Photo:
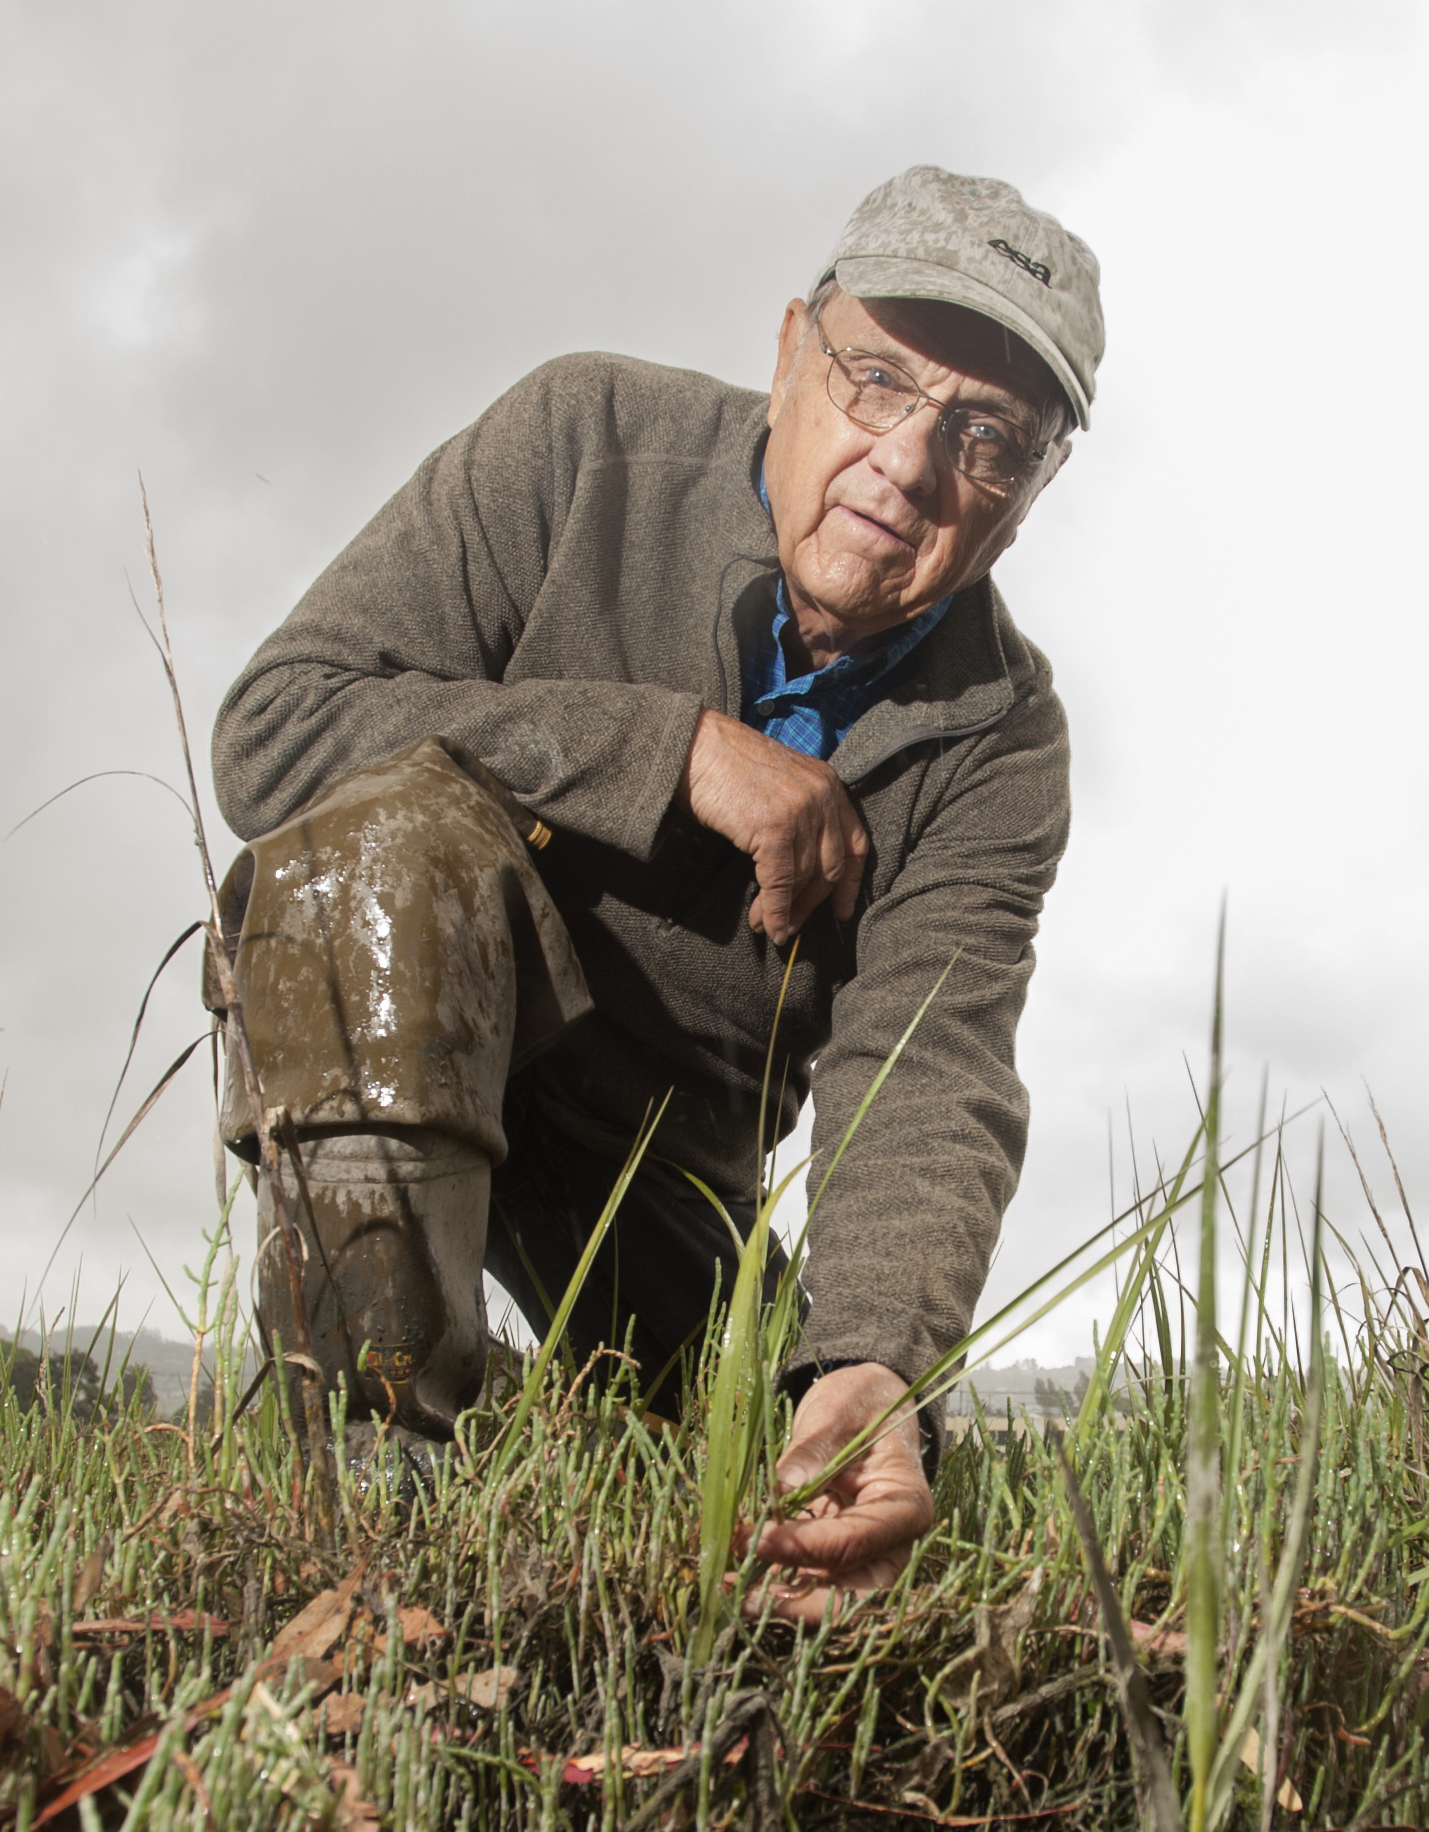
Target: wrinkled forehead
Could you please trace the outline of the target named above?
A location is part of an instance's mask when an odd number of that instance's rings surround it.
[[[1071,405],[1047,363],[1019,337],[995,321],[968,308],[941,301],[894,298],[855,299],[836,291],[822,314],[833,330],[847,314],[846,301],[871,317],[891,344],[912,356],[959,371],[1015,395],[1042,421],[1059,420],[1067,428],[1077,423]]]

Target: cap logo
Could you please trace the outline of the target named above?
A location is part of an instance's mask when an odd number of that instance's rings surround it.
[[[989,241],[988,245],[1044,285],[1049,288],[1051,283],[1051,270],[1046,264],[1032,260],[1026,253],[1013,247],[1005,240],[998,238]]]

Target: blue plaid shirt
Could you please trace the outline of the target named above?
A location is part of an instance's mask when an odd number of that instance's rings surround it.
[[[742,660],[742,722],[796,751],[828,760],[856,721],[883,696],[881,689],[890,673],[942,618],[951,602],[950,596],[893,631],[881,645],[865,656],[843,656],[821,669],[790,679],[781,635],[792,618],[782,577],[777,588],[777,609],[771,624],[757,632]],[[761,476],[760,495],[767,510],[768,499]]]

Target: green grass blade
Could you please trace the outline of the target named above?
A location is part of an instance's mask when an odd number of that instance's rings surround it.
[[[748,1242],[744,1246],[727,1314],[706,1421],[707,1449],[701,1488],[699,1568],[699,1617],[688,1655],[693,1667],[702,1667],[709,1661],[724,1608],[723,1581],[744,1495],[762,1446],[762,1403],[760,1317],[769,1217],[768,1203],[762,1204]]]
[[[971,1349],[984,1342],[1087,1251],[1101,1241],[1127,1218],[1119,1216],[1032,1284],[989,1319],[952,1346],[910,1388],[922,1407],[941,1397],[1091,1281],[1110,1268],[1122,1255],[1135,1251],[1164,1226],[1170,1214],[1196,1198],[1200,1185],[1180,1193],[1134,1232],[1113,1244],[1111,1248],[971,1361],[960,1366]],[[851,1440],[844,1450],[810,1481],[784,1497],[785,1508],[797,1512],[888,1429],[907,1402],[903,1395]]]
[[[1150,1811],[1148,1817],[1150,1832],[1182,1832],[1183,1822],[1160,1730],[1152,1707],[1144,1673],[1136,1656],[1120,1601],[1097,1540],[1092,1518],[1070,1462],[1063,1456],[1061,1472],[1076,1527],[1092,1579],[1105,1632],[1112,1651],[1121,1705],[1131,1747]]]
[[[654,1117],[641,1131],[583,1251],[526,1380],[512,1418],[501,1438],[492,1470],[492,1481],[497,1480],[508,1466],[544,1382],[547,1369],[565,1333],[572,1312],[601,1244],[670,1100],[668,1093]]]
[[[1191,1389],[1186,1489],[1186,1534],[1187,1636],[1185,1716],[1192,1780],[1189,1832],[1205,1832],[1209,1782],[1218,1740],[1217,1680],[1221,1616],[1222,1562],[1220,1491],[1221,1422],[1216,1321],[1217,1206],[1220,1192],[1219,1139],[1222,1068],[1225,921],[1223,908],[1218,943],[1209,1089],[1205,1112],[1205,1167],[1203,1172],[1195,1349]]]
[[[1296,1484],[1284,1545],[1269,1604],[1262,1597],[1262,1632],[1244,1672],[1240,1688],[1218,1748],[1208,1790],[1206,1825],[1214,1829],[1229,1808],[1238,1776],[1241,1749],[1263,1706],[1264,1686],[1274,1683],[1275,1668],[1290,1628],[1307,1543],[1318,1476],[1326,1375],[1323,1342],[1323,1128],[1317,1173],[1311,1281],[1311,1348],[1309,1376],[1303,1403]]]
[[[810,1219],[817,1208],[833,1173],[886,1080],[956,964],[962,950],[958,948],[913,1017],[903,1034],[875,1075],[868,1090],[842,1136],[813,1198],[808,1205]]]

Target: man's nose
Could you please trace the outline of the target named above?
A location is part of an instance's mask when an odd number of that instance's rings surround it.
[[[875,470],[907,495],[914,496],[929,494],[937,488],[940,440],[939,419],[929,403],[921,403],[918,410],[876,439],[869,453],[869,461]]]

